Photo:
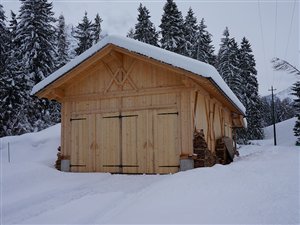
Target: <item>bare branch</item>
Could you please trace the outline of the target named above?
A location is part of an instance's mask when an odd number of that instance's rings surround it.
[[[273,62],[273,68],[278,71],[281,70],[286,71],[292,74],[300,75],[300,71],[296,67],[292,65],[288,62],[284,60],[277,58],[273,58],[271,61],[272,64]]]

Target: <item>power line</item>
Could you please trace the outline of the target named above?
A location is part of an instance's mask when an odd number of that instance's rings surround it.
[[[263,54],[265,63],[264,64],[265,73],[267,73],[267,69],[266,64],[267,60],[266,59],[266,53],[264,40],[263,29],[262,20],[261,11],[260,0],[258,0],[258,10],[259,14],[260,30],[262,42]]]
[[[292,25],[293,23],[296,5],[297,0],[294,0],[294,2],[293,6],[291,19],[290,24],[288,36],[286,48],[284,58],[283,60],[287,60],[286,58],[288,50],[290,40],[292,29]],[[282,75],[279,76],[278,84],[280,84],[282,77]]]
[[[278,14],[277,16],[278,12],[277,14],[278,10],[278,4],[277,0],[276,0],[276,4],[275,15],[275,29],[274,33],[275,31],[274,38],[274,56],[275,58],[277,53],[276,52],[277,34],[277,22]],[[275,72],[273,69],[273,80],[272,84],[274,85],[275,76]]]
[[[293,6],[293,8],[291,20],[289,30],[288,39],[286,48],[285,55],[284,54],[285,59],[286,59],[288,48],[291,34],[293,21],[295,11],[296,1],[298,0],[295,0]]]

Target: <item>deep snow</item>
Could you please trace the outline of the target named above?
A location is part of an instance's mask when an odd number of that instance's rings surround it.
[[[232,164],[225,166],[217,165],[211,168],[196,169],[171,175],[111,175],[107,173],[65,173],[55,170],[53,165],[56,155],[56,149],[59,144],[60,124],[40,132],[13,137],[1,138],[1,224],[19,223],[24,224],[63,224],[120,223],[182,223],[271,224],[300,224],[299,211],[299,148],[293,145],[295,139],[292,135],[292,128],[295,118],[277,124],[279,140],[276,148],[272,144],[271,127],[266,128],[266,140],[260,141],[253,141],[253,145],[241,146],[240,155]],[[10,142],[11,156],[11,164],[7,158],[7,142]]]

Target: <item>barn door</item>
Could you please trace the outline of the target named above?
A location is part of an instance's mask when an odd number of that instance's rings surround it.
[[[93,157],[94,153],[93,148],[93,143],[94,134],[93,136],[94,117],[89,115],[82,115],[78,116],[74,116],[70,119],[71,127],[71,159],[70,157],[71,165],[71,171],[78,172],[93,171]]]
[[[147,139],[145,121],[146,117],[145,111],[132,111],[130,112],[102,114],[98,114],[96,117],[96,143],[98,143],[96,147],[96,171],[102,172],[121,173],[145,173],[144,167],[146,166],[145,157],[147,145],[145,144]]]
[[[122,137],[122,172],[125,173],[138,173],[139,168],[138,151],[138,140],[139,142],[138,133],[138,128],[139,116],[138,112],[128,112],[126,113],[122,113],[121,123]]]
[[[154,116],[154,146],[155,168],[155,173],[173,173],[178,172],[179,166],[179,157],[180,159],[178,136],[178,114],[177,110],[157,110]]]
[[[107,114],[98,114],[96,117],[96,133],[97,141],[98,145],[96,149],[96,171],[103,172],[120,173],[121,171],[120,164],[121,166],[121,139],[120,122],[119,113],[111,113]]]

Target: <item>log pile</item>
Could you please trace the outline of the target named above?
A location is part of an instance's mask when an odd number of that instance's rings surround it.
[[[216,155],[219,162],[221,164],[225,165],[231,163],[233,160],[227,149],[224,138],[221,138],[217,140],[216,147]]]
[[[58,150],[57,157],[57,159],[55,163],[55,167],[57,170],[61,170],[61,161],[63,158],[61,152],[61,147],[59,146],[57,150]]]
[[[57,159],[55,163],[55,167],[56,169],[61,171],[61,161],[64,160],[70,160],[70,157],[68,156],[62,155],[61,151],[61,147],[59,146],[57,150],[58,150],[57,157]]]
[[[199,131],[196,130],[194,133],[194,139],[193,141],[194,153],[196,156],[194,160],[194,166],[195,168],[202,167],[210,167],[216,164],[216,157],[208,148],[205,138],[203,130],[202,129]]]

